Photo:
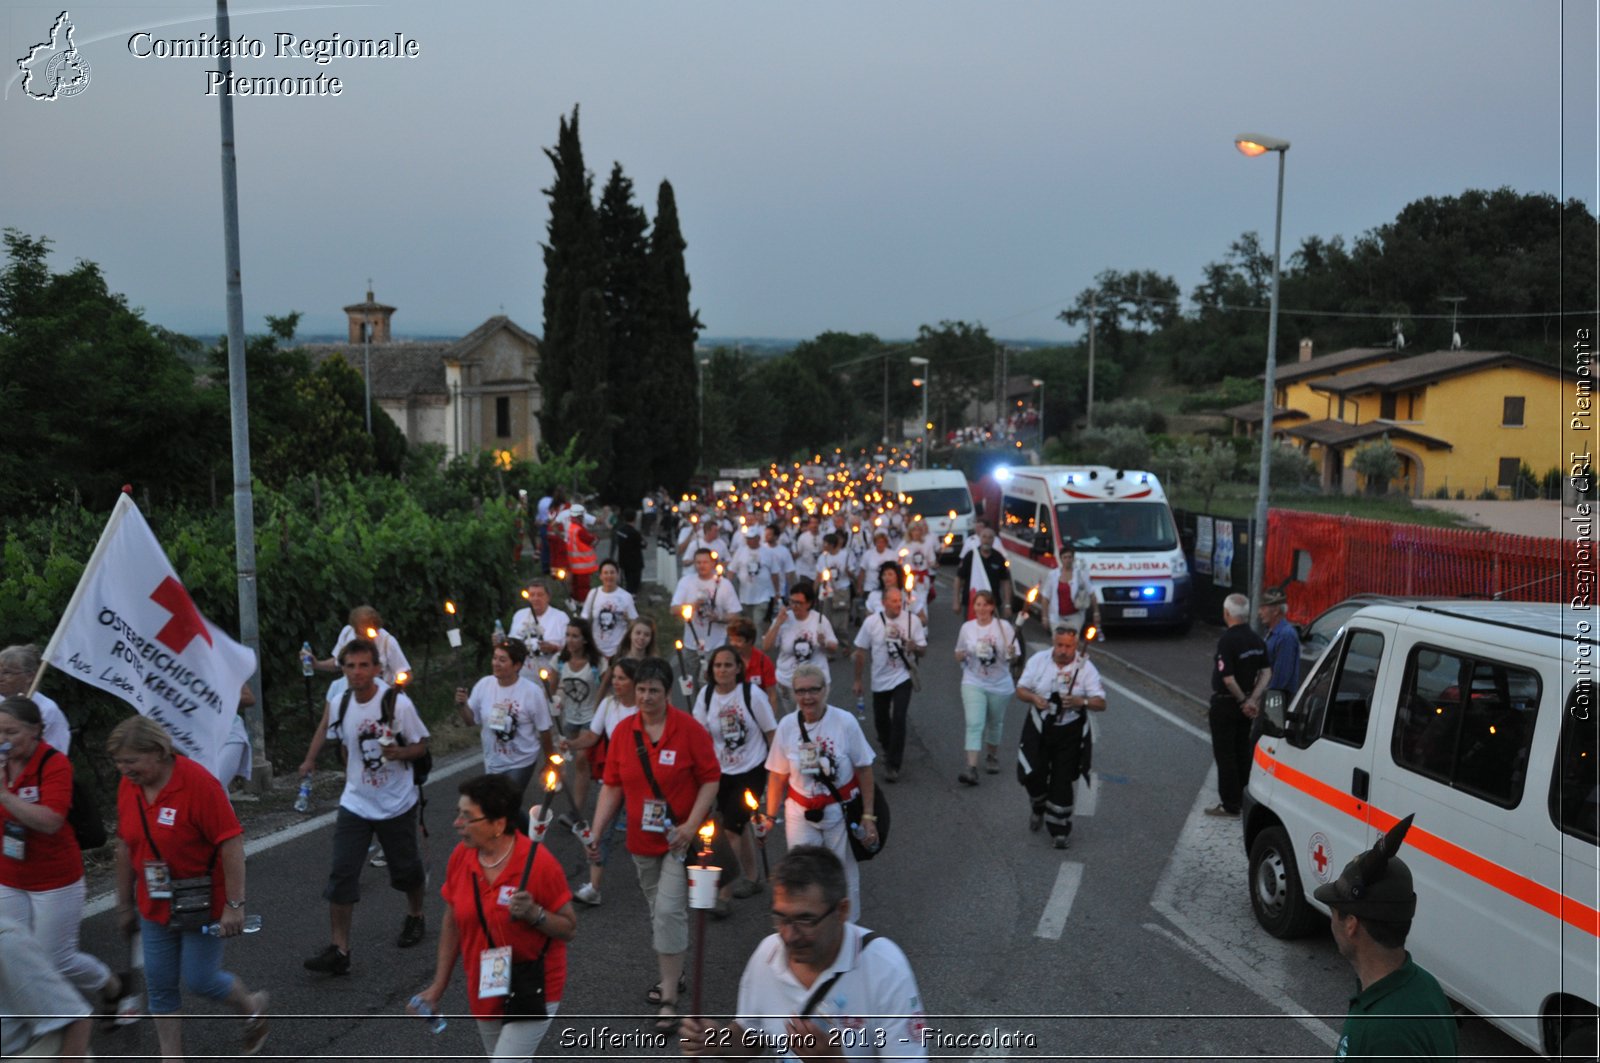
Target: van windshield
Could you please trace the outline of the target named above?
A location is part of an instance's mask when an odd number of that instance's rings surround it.
[[[1078,550],[1086,552],[1137,552],[1170,551],[1178,546],[1178,536],[1169,508],[1164,502],[1128,502],[1106,501],[1064,503],[1056,507],[1062,541],[1074,543]]]
[[[953,486],[928,488],[906,493],[905,509],[912,514],[921,514],[926,517],[946,515],[953,509],[959,516],[972,513],[972,501],[967,489]]]

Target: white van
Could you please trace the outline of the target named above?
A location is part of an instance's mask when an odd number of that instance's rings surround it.
[[[904,509],[907,519],[919,515],[929,524],[929,541],[937,543],[939,556],[944,560],[958,555],[963,543],[971,533],[975,509],[967,480],[960,471],[949,469],[885,471],[883,485],[886,494]]]
[[[1147,471],[1113,469],[1105,466],[1037,466],[999,469],[994,473],[1002,491],[998,540],[1011,566],[1013,593],[1019,597],[1057,577],[1057,559],[1064,544],[1072,544],[1089,575],[1105,623],[1188,625],[1192,620],[1192,583],[1172,513],[1158,478]]]
[[[1311,896],[1398,819],[1416,813],[1400,854],[1413,872],[1419,905],[1406,946],[1450,996],[1530,1048],[1554,1056],[1586,1047],[1594,1059],[1600,930],[1597,801],[1600,791],[1594,636],[1589,615],[1560,604],[1444,601],[1371,605],[1354,612],[1322,655],[1272,735],[1259,738],[1242,812],[1252,906],[1262,927],[1284,938],[1319,928],[1326,907]]]

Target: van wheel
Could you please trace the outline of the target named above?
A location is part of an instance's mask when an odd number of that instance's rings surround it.
[[[1287,939],[1304,936],[1317,927],[1317,911],[1307,903],[1287,835],[1281,826],[1272,826],[1261,831],[1252,844],[1249,855],[1249,883],[1251,904],[1259,924],[1276,938]]]
[[[1560,1058],[1565,1061],[1583,1061],[1590,1063],[1597,1059],[1597,1028],[1593,1021],[1586,1023],[1578,1023],[1570,1027],[1561,1040]]]

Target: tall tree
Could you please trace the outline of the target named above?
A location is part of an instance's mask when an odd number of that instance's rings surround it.
[[[650,241],[644,315],[648,331],[647,373],[642,379],[651,404],[652,446],[650,466],[653,481],[675,488],[686,482],[699,464],[695,342],[703,326],[690,304],[690,283],[683,255],[687,245],[682,235],[671,182],[663,180],[659,186],[655,219]]]
[[[544,328],[538,374],[543,400],[542,437],[557,451],[572,437],[581,435],[578,451],[581,456],[591,457],[590,447],[611,433],[605,430],[606,411],[591,404],[587,395],[595,384],[609,379],[603,342],[582,352],[588,360],[580,360],[578,346],[585,296],[603,292],[604,279],[603,256],[592,192],[592,177],[584,167],[579,130],[579,110],[575,104],[570,120],[560,119],[556,148],[543,150],[556,172],[551,186],[543,190],[550,200],[550,218],[543,250],[545,281],[543,302]]]
[[[613,437],[622,426],[650,424],[652,406],[647,392],[639,385],[646,375],[647,323],[645,319],[644,295],[649,264],[649,218],[634,198],[634,183],[624,174],[620,164],[615,162],[598,207],[598,228],[603,257],[604,301],[609,377],[601,386],[606,388],[611,422],[605,427]],[[635,500],[655,485],[650,482],[651,468],[637,454],[617,455],[609,482],[609,494],[623,500]]]

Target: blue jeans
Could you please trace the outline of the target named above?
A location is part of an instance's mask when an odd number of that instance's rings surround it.
[[[192,992],[212,1000],[225,1000],[232,991],[235,980],[233,975],[222,970],[223,939],[202,934],[198,931],[178,931],[140,917],[149,1009],[153,1015],[172,1014],[180,1009],[179,979]]]

